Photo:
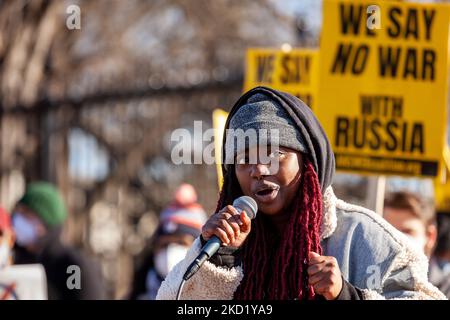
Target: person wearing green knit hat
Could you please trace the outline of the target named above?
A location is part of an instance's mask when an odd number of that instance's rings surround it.
[[[34,211],[41,220],[48,226],[58,226],[63,224],[67,216],[67,211],[63,200],[59,192],[52,184],[45,182],[36,182],[28,185],[25,193],[18,203],[23,205]]]
[[[27,185],[25,192],[18,202],[13,212],[12,219],[13,227],[16,233],[16,241],[18,245],[30,252],[38,252],[42,250],[48,237],[59,237],[60,230],[67,216],[67,211],[62,197],[58,190],[51,184],[47,182],[34,182]]]
[[[94,261],[75,248],[62,244],[60,237],[63,225],[68,215],[65,203],[61,194],[55,186],[47,182],[34,182],[27,185],[25,192],[16,205],[12,215],[12,224],[16,237],[16,244],[14,248],[14,260],[16,264],[27,264],[38,263],[43,265],[47,276],[48,298],[54,300],[104,299],[104,293],[100,268]],[[80,271],[80,285],[68,286],[68,279],[71,275],[70,271],[73,266],[78,266]]]

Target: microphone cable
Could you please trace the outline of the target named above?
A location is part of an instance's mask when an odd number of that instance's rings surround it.
[[[176,298],[176,300],[180,300],[181,294],[184,286],[186,282],[186,281],[187,280],[183,279],[179,286]]]

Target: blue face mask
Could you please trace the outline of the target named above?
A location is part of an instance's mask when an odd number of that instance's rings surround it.
[[[19,213],[14,213],[12,219],[12,223],[16,236],[16,242],[22,246],[26,246],[37,242],[38,238],[38,233],[35,224],[21,214]]]

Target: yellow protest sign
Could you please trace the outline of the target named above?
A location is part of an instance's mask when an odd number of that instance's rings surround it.
[[[223,180],[222,170],[221,166],[222,162],[222,146],[223,136],[225,128],[225,124],[228,116],[227,112],[221,109],[215,109],[213,112],[213,120],[214,138],[215,158],[219,190],[220,190],[222,186]]]
[[[274,49],[251,48],[247,50],[244,86],[244,91],[247,91],[257,86],[267,86],[279,90],[287,92],[298,97],[314,110],[316,104],[315,99],[317,92],[318,70],[318,50],[312,49],[293,49],[286,51]]]
[[[435,185],[435,206],[437,211],[444,212],[450,212],[450,183],[446,183],[448,184],[439,185]]]
[[[332,144],[336,157],[336,165],[339,170],[361,173],[414,176],[437,176],[444,143],[447,96],[447,69],[449,17],[449,7],[445,5],[379,1],[369,1],[325,0],[323,4],[323,29],[321,37],[319,100],[318,116]]]
[[[448,145],[446,145],[443,151],[443,156],[441,160],[442,166],[441,171],[438,177],[434,180],[435,202],[437,211],[450,212],[450,149]]]

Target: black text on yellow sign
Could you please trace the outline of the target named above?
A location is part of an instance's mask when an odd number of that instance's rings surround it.
[[[257,86],[267,86],[293,94],[302,100],[313,109],[315,102],[315,97],[317,93],[318,65],[318,51],[311,49],[294,49],[287,52],[276,49],[266,49],[256,48],[247,50],[245,79],[244,84],[244,91],[247,91]]]
[[[372,46],[366,43],[355,44],[350,40],[338,43],[331,69],[331,73],[350,73],[357,75],[365,71],[369,55],[373,52],[377,57],[377,75],[381,78],[396,78],[416,80],[426,80],[433,81],[435,77],[436,59],[436,49],[424,47],[408,47],[401,44],[388,45],[381,43],[376,46]],[[431,40],[431,30],[436,12],[434,8],[409,8],[405,10],[397,6],[391,6],[387,11],[385,34],[392,39],[409,40],[426,42]],[[339,7],[340,23],[340,29],[343,35],[358,36],[362,35],[370,39],[377,36],[378,31],[366,27],[369,16],[365,14],[365,5],[348,5],[341,3]]]
[[[321,61],[318,115],[333,145],[338,169],[362,173],[422,176],[436,176],[444,144],[447,91],[447,54],[449,18],[447,5],[425,5],[384,1],[366,2],[324,0],[324,23],[321,41]],[[376,5],[379,28],[370,28],[373,13],[366,8]]]

